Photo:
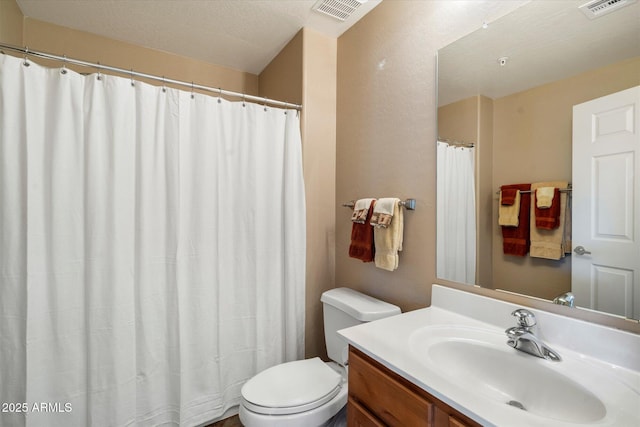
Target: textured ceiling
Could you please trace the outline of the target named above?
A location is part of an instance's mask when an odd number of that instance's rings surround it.
[[[487,29],[480,29],[440,50],[438,54],[439,90],[438,105],[443,105],[478,94],[482,94],[494,99],[630,58],[640,56],[640,1],[590,21],[578,8],[587,0],[559,0],[549,1],[537,0],[529,3],[490,24]],[[507,56],[508,60],[504,68],[499,65],[498,58]]]
[[[301,28],[308,27],[331,37],[337,37],[383,0],[370,0],[362,5],[344,22],[339,21],[311,9],[317,0],[52,0],[16,0],[25,16],[63,26],[151,48],[157,49],[256,74],[260,73]]]

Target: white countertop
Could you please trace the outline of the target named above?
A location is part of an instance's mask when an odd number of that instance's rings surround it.
[[[510,313],[519,306],[508,303],[434,284],[431,307],[345,329],[339,332],[350,344],[444,402],[483,425],[492,426],[568,426],[576,426],[581,424],[552,420],[507,405],[473,390],[466,389],[432,365],[416,351],[415,339],[425,336],[425,328],[434,326],[474,328],[493,334],[504,334],[505,328],[516,325]],[[560,362],[553,362],[527,355],[532,361],[554,370],[582,385],[605,404],[606,416],[588,425],[595,426],[640,426],[640,335],[605,327],[532,309],[538,321],[539,336],[564,359]],[[505,335],[504,346],[508,349]]]

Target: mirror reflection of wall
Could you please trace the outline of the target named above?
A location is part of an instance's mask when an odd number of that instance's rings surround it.
[[[503,254],[501,229],[498,225],[498,189],[505,184],[560,180],[570,182],[572,177],[572,109],[574,105],[640,84],[640,28],[637,24],[640,8],[640,3],[594,20],[587,19],[577,8],[582,1],[560,1],[556,2],[533,2],[466,37],[441,50],[438,55],[439,71],[439,85],[438,134],[440,138],[468,140],[476,143],[476,184],[477,264],[476,283],[484,287],[509,291],[550,300],[571,289],[571,260],[569,256],[557,261],[528,257],[516,257]],[[595,33],[606,42],[591,42],[585,33]],[[511,36],[499,38],[489,33],[491,29]],[[509,56],[507,63],[502,67],[498,58]],[[524,82],[517,82],[516,74],[524,74]],[[465,74],[458,69],[462,68],[476,71]],[[522,68],[539,70],[532,73]],[[597,25],[607,29],[594,30]],[[589,61],[596,59],[596,66]]]

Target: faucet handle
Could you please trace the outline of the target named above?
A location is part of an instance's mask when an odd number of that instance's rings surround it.
[[[528,328],[536,325],[536,320],[534,314],[528,310],[521,308],[512,312],[511,314],[516,317],[519,326]]]

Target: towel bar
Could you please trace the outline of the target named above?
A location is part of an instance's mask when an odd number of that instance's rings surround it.
[[[568,193],[572,192],[572,188],[565,188],[563,189],[559,189],[559,191],[564,193]],[[523,194],[528,194],[532,193],[532,190],[521,190],[520,193]],[[495,193],[496,194],[500,195],[500,190]]]
[[[399,205],[407,209],[408,210],[415,210],[416,203],[416,199],[407,199],[399,202]],[[354,208],[355,204],[355,200],[351,200],[351,201],[342,204],[343,207]]]

